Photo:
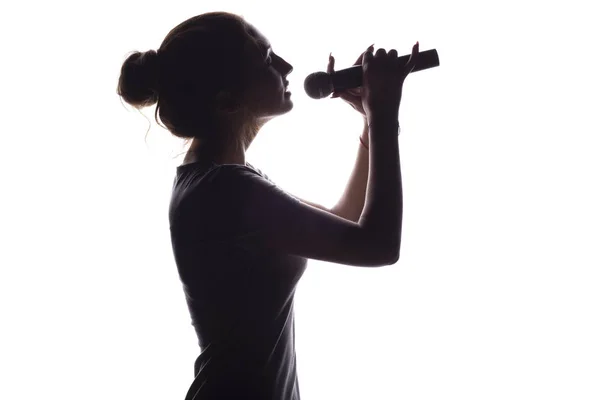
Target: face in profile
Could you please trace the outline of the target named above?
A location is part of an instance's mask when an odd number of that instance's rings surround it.
[[[293,67],[275,52],[272,48],[270,43],[265,36],[260,33],[255,27],[249,25],[249,32],[253,39],[247,44],[247,51],[251,67],[249,72],[251,77],[250,84],[246,93],[246,103],[254,113],[262,119],[268,119],[288,112],[294,107],[291,98],[291,94],[287,89],[288,82],[286,78],[292,71]]]

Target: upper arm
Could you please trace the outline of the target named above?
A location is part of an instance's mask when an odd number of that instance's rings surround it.
[[[307,204],[282,190],[271,182],[247,170],[242,168],[228,171],[233,175],[231,184],[238,192],[233,204],[241,221],[239,225],[247,234],[251,234],[265,246],[288,254],[335,263],[358,266],[378,266],[389,265],[397,260],[397,256],[386,238],[377,237],[377,233],[367,231],[358,224],[311,205]]]

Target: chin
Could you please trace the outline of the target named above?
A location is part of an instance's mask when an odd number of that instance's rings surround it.
[[[283,106],[281,110],[277,113],[277,115],[281,115],[289,113],[293,108],[293,104],[289,99]]]
[[[270,113],[272,116],[276,116],[288,113],[289,112],[293,109],[294,105],[293,101],[287,96],[286,96],[280,104],[277,105],[279,106]]]

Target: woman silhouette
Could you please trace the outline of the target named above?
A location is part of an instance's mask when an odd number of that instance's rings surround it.
[[[296,370],[293,308],[296,285],[305,270],[308,258],[354,266],[373,267],[393,264],[398,260],[402,209],[398,141],[398,111],[402,83],[414,62],[400,68],[393,65],[398,52],[380,49],[374,57],[371,46],[365,54],[363,93],[336,93],[364,116],[365,127],[355,167],[346,190],[339,203],[332,210],[295,197],[276,186],[266,175],[245,161],[245,152],[263,125],[272,118],[290,111],[293,107],[286,79],[293,67],[273,51],[267,39],[253,26],[237,15],[223,12],[211,12],[188,19],[171,30],[158,50],[131,54],[122,65],[117,92],[128,103],[138,108],[157,104],[156,113],[172,134],[192,141],[183,163],[177,167],[169,210],[170,230],[174,257],[201,352],[194,364],[194,378],[185,400],[241,399],[252,400],[300,400]],[[333,71],[333,60],[330,56],[329,71]],[[419,50],[415,45],[412,61]],[[364,62],[362,53],[356,64]]]

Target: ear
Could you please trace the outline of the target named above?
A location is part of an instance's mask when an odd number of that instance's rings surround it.
[[[235,113],[240,110],[240,105],[238,101],[232,96],[230,92],[222,91],[217,94],[216,101],[216,107],[217,111],[222,112],[228,114]]]

